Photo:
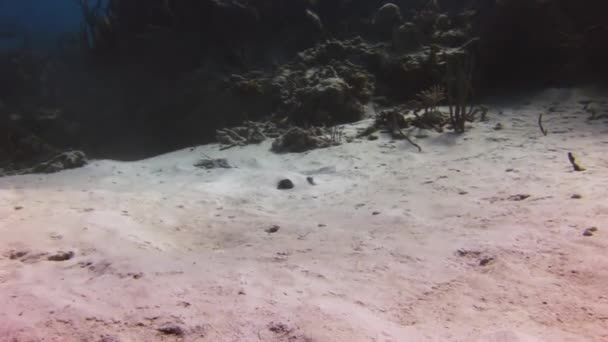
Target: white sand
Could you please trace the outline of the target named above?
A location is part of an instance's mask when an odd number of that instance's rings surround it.
[[[578,100],[594,99],[601,114],[608,109],[607,100],[588,90],[550,90],[530,97],[491,106],[490,122],[477,124],[463,136],[425,132],[429,137],[417,139],[424,152],[419,153],[405,141],[391,142],[384,135],[377,141],[361,141],[303,154],[276,155],[269,152],[269,143],[221,151],[214,145],[181,151],[138,162],[95,161],[85,168],[52,174],[0,178],[0,341],[535,341],[608,341],[608,119],[589,122]],[[204,155],[224,157],[238,169],[205,171],[191,166]],[[588,170],[574,173],[565,154],[572,150]],[[276,191],[276,182],[285,176],[295,181],[295,190]],[[48,261],[46,257],[59,251],[74,251],[74,257],[66,261]],[[185,332],[182,337],[164,334],[156,329],[176,324]],[[543,137],[535,121],[543,110],[549,135]],[[581,235],[591,225],[599,229],[592,237]],[[518,202],[508,197],[524,193],[531,197]],[[263,230],[277,224],[281,230],[270,235]],[[8,258],[14,251],[27,251],[25,257]],[[307,175],[314,176],[317,186],[307,184]],[[505,125],[502,131],[492,129],[498,121]],[[481,267],[480,259],[495,258]]]

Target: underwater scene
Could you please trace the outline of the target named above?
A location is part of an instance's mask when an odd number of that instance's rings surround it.
[[[459,342],[608,341],[608,0],[0,0],[0,342],[128,342],[132,341],[273,342],[396,342],[455,341]]]

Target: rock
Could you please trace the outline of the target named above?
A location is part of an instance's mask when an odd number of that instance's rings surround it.
[[[70,259],[73,258],[74,254],[74,252],[70,251],[66,252],[59,252],[55,254],[51,255],[47,257],[47,260],[52,261],[65,261]]]
[[[584,99],[579,101],[578,102],[578,103],[584,105],[588,105],[593,102],[591,99]]]
[[[263,131],[267,128],[266,124],[247,121],[244,126],[229,128],[225,128],[216,130],[216,137],[219,143],[223,145],[234,146],[244,146],[250,144],[258,144],[262,142],[267,138]]]
[[[312,86],[300,88],[296,93],[301,102],[300,113],[306,113],[313,123],[317,124],[334,122],[335,121],[342,122],[346,121],[349,122],[357,121],[363,117],[364,109],[361,102],[357,100],[352,91],[353,88],[342,77],[330,77],[321,79]]]
[[[180,301],[176,304],[179,306],[186,308],[191,306],[191,303],[190,303],[186,301]]]
[[[247,79],[240,75],[232,75],[230,79],[232,86],[231,88],[235,95],[242,97],[253,96],[260,96],[264,94],[265,90],[263,84],[260,80],[256,79]]]
[[[395,4],[391,3],[387,3],[380,7],[375,14],[372,20],[372,24],[376,32],[381,36],[390,36],[394,28],[398,26],[402,21],[402,17],[400,8]]]
[[[347,41],[330,40],[313,48],[302,51],[294,61],[283,66],[276,72],[272,82],[273,89],[280,101],[277,111],[283,113],[290,113],[288,119],[294,124],[319,126],[353,122],[360,120],[365,113],[365,105],[370,101],[375,89],[375,77],[361,64],[369,64],[376,63],[374,55],[378,50],[364,43],[360,38]]]
[[[185,333],[183,329],[180,326],[176,325],[166,325],[158,329],[158,331],[166,335],[183,336]]]
[[[492,128],[495,130],[502,130],[504,128],[502,123],[498,123]]]
[[[113,336],[109,335],[101,335],[99,341],[97,342],[119,342],[121,341],[117,338]]]
[[[526,199],[530,197],[530,195],[528,194],[517,194],[508,197],[508,200],[513,201],[521,201]]]
[[[597,227],[592,227],[585,229],[583,233],[584,236],[593,236],[594,233],[598,231]]]
[[[429,36],[435,31],[436,27],[436,22],[439,15],[440,15],[437,8],[431,8],[431,5],[426,8],[415,12],[411,20],[421,32],[423,32],[425,36]],[[428,4],[430,5],[434,2],[432,1]]]
[[[486,266],[493,262],[494,260],[494,258],[492,257],[484,257],[486,258],[482,258],[479,262],[479,265],[482,266]]]
[[[227,159],[221,158],[219,159],[205,159],[201,160],[194,164],[195,167],[207,169],[220,168],[224,168],[228,169],[233,167],[227,162]]]
[[[28,251],[11,251],[8,256],[10,260],[20,259],[28,254]]]
[[[456,48],[461,46],[467,42],[471,38],[464,31],[456,29],[451,29],[453,30],[435,32],[432,37],[432,41],[437,44],[448,47],[452,48]]]
[[[316,185],[316,184],[313,177],[311,176],[309,176],[306,178],[309,184],[312,185]]]
[[[439,31],[446,31],[450,28],[451,22],[451,21],[448,15],[444,14],[441,14],[437,16],[435,23],[435,29]]]
[[[272,332],[276,334],[288,334],[292,332],[293,330],[285,324],[283,323],[273,323],[275,322],[268,324],[268,329]]]
[[[279,182],[277,188],[277,189],[282,190],[294,189],[294,185],[292,181],[288,179],[284,179],[280,181]]]
[[[274,233],[278,232],[278,231],[280,228],[280,226],[276,225],[274,225],[270,227],[266,229],[265,228],[265,232],[271,234],[269,233]]]
[[[78,168],[83,166],[87,164],[87,158],[84,152],[80,151],[71,151],[65,152],[59,154],[47,161],[34,166],[31,170],[32,173],[53,173],[58,172],[64,170]]]
[[[331,141],[315,135],[319,133],[311,130],[307,130],[295,127],[289,130],[284,134],[273,142],[271,150],[277,153],[299,153],[314,149],[328,147],[332,145]]]
[[[578,194],[574,194],[570,197],[573,199],[581,199],[582,197],[582,195]]]
[[[424,41],[424,37],[417,27],[412,23],[405,23],[398,28],[394,31],[393,36],[392,42],[394,50],[399,53],[406,53],[414,51],[420,49]]]
[[[478,257],[482,254],[481,253],[480,251],[475,251],[463,249],[459,249],[458,251],[457,249],[457,254],[461,257]]]

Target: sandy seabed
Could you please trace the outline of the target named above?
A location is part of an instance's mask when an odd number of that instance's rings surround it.
[[[382,134],[377,141],[364,140],[302,154],[277,155],[269,152],[270,143],[220,151],[217,145],[202,146],[136,162],[94,161],[84,168],[51,174],[0,178],[0,341],[289,341],[293,342],[316,341],[608,341],[608,116],[590,122],[581,101],[592,100],[598,115],[608,115],[608,98],[590,89],[552,89],[517,99],[499,99],[490,105],[489,121],[477,123],[464,135],[414,130],[410,132],[423,149],[421,154],[405,141],[392,141]],[[203,170],[192,165],[204,157],[225,158],[236,168]],[[587,171],[574,172],[566,153],[573,152]],[[294,181],[294,190],[277,191],[276,183],[284,177]],[[366,121],[345,127],[348,135],[370,123]],[[544,137],[536,123],[541,112],[548,135]],[[309,184],[306,177],[313,177],[316,185]]]

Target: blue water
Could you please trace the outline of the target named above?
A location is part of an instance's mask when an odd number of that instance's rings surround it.
[[[67,33],[79,31],[81,20],[80,9],[75,0],[0,0],[0,49],[4,50],[18,48],[26,44],[30,47],[40,49],[53,48],[57,43],[58,38]]]

